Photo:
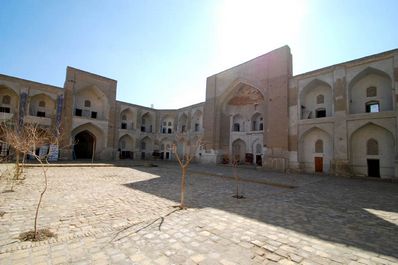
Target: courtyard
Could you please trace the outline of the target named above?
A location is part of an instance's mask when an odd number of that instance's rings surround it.
[[[246,198],[238,200],[232,197],[236,192],[236,183],[232,177],[234,171],[229,166],[191,165],[188,172],[186,196],[186,211],[172,206],[178,205],[180,193],[180,171],[176,163],[156,163],[158,167],[130,166],[117,166],[51,167],[48,171],[49,187],[44,197],[38,221],[39,228],[49,228],[57,236],[46,241],[34,242],[20,242],[18,235],[33,228],[35,207],[43,186],[43,178],[39,167],[26,168],[24,180],[15,186],[15,192],[7,192],[7,183],[1,178],[0,211],[4,213],[0,218],[0,264],[200,264],[398,264],[398,183],[371,180],[333,177],[317,175],[285,174],[247,168],[238,168],[240,193]]]

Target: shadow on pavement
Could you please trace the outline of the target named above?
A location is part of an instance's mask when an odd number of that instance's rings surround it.
[[[236,189],[236,183],[232,180],[227,178],[215,177],[214,172],[218,170],[228,174],[229,169],[213,167],[212,169],[202,167],[202,171],[211,172],[207,177],[205,173],[195,174],[198,167],[194,167],[193,173],[188,171],[186,198],[187,207],[202,208],[209,207],[226,211],[269,224],[291,230],[324,240],[342,244],[389,256],[398,257],[398,228],[397,224],[398,202],[398,183],[390,183],[332,177],[312,176],[289,176],[293,180],[302,178],[307,181],[298,180],[294,183],[297,188],[291,189],[250,182],[240,182],[241,193],[247,198],[240,200],[232,198]],[[178,166],[163,165],[156,168],[139,167],[135,169],[157,175],[160,177],[144,181],[125,184],[125,186],[174,201],[178,204],[180,196],[180,172]],[[243,177],[252,174],[259,178],[269,178],[274,182],[278,177],[282,183],[286,183],[287,175],[251,170],[239,170],[239,174]]]

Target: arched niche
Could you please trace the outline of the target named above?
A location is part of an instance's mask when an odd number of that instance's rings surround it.
[[[90,154],[91,156],[94,149],[94,158],[96,159],[101,158],[101,153],[105,148],[106,144],[104,134],[102,130],[98,127],[91,123],[86,123],[73,129],[71,134],[72,138],[72,142],[74,151],[74,158],[81,159],[79,158],[86,159],[91,159]],[[76,152],[76,151],[80,151],[81,157],[80,158]]]
[[[373,123],[367,123],[353,132],[350,137],[350,161],[354,174],[368,176],[381,177],[389,177],[394,176],[395,143],[393,134],[387,129]],[[368,171],[374,169],[372,163],[377,162],[378,160],[378,176]],[[375,143],[377,143],[377,153],[374,149],[369,151],[370,146],[369,141],[373,143],[373,148]]]
[[[202,131],[203,125],[203,115],[202,111],[198,109],[199,110],[196,110],[192,116],[192,121],[191,127],[193,132],[198,132]]]
[[[100,89],[95,86],[90,86],[81,88],[75,93],[74,100],[75,107],[74,112],[74,116],[81,116],[87,118],[97,119],[102,120],[107,120],[109,115],[109,107],[110,105],[107,97]]]
[[[42,94],[37,94],[31,97],[29,103],[29,115],[33,116],[44,117],[52,117],[56,112],[56,102],[49,96],[47,94],[41,93]]]
[[[317,127],[313,127],[301,134],[299,145],[299,161],[302,167],[305,172],[329,172],[330,168],[330,162],[333,157],[333,144],[331,135],[327,132]]]
[[[355,76],[350,82],[348,87],[349,99],[349,108],[350,114],[364,113],[369,112],[389,111],[393,110],[393,95],[392,82],[390,76],[386,73],[380,70],[370,67],[368,67]]]
[[[306,119],[321,118],[326,117],[333,116],[332,111],[332,90],[331,86],[327,83],[318,79],[314,79],[307,85],[301,90],[300,97],[301,119]]]
[[[120,127],[121,129],[134,130],[135,128],[136,112],[134,111],[130,108],[127,108],[120,112]]]

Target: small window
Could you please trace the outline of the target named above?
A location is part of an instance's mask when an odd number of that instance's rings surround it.
[[[240,131],[240,124],[238,123],[234,123],[233,126],[233,131],[238,132]]]
[[[368,87],[366,91],[366,96],[369,97],[373,97],[377,96],[377,88],[372,86],[373,87]]]
[[[89,100],[85,100],[84,103],[84,107],[90,108],[91,106],[91,102]]]
[[[97,112],[93,112],[95,111],[91,112],[91,118],[96,119],[97,117]]]
[[[375,101],[371,101],[373,102],[367,102],[366,105],[366,112],[369,113],[373,113],[380,112],[380,107],[379,102]]]
[[[141,126],[141,132],[145,132],[145,126]]]
[[[183,134],[186,130],[186,127],[187,126],[183,125],[181,127],[181,131]]]
[[[127,129],[127,124],[125,123],[121,123],[121,129]]]
[[[198,132],[199,130],[199,123],[195,123],[195,132]]]
[[[126,120],[126,115],[122,115],[122,120]]]
[[[319,141],[318,139],[315,143],[315,153],[323,153],[323,141],[319,139]]]
[[[10,113],[10,108],[8,107],[0,107],[0,112],[3,113]]]
[[[263,129],[263,123],[260,123],[259,126],[259,130],[262,131]]]
[[[40,107],[44,108],[46,104],[45,105],[45,101],[40,101],[38,105]]]
[[[316,118],[319,118],[326,117],[326,110],[324,109],[317,109],[316,112]]]
[[[167,124],[167,122],[165,120],[163,123],[163,126],[166,126]]]
[[[168,126],[172,126],[172,122],[168,122]]]
[[[8,95],[4,95],[6,96],[3,96],[2,100],[2,104],[4,104],[9,105],[11,101],[11,97]]]
[[[39,111],[37,111],[37,117],[45,117],[45,112]]]
[[[162,133],[165,134],[166,132],[166,128],[164,126],[162,129]]]
[[[367,142],[367,155],[378,155],[379,151],[378,153],[378,142],[374,139],[369,139]]]
[[[82,116],[82,109],[77,109],[76,107],[75,112],[75,116]]]
[[[170,128],[169,127],[167,133],[170,134],[172,133],[172,129]]]
[[[324,102],[324,95],[320,94],[322,95],[318,95],[316,99],[318,105],[319,104],[323,104]]]

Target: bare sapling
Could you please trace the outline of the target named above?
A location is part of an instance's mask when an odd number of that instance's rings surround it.
[[[233,172],[233,176],[235,180],[236,186],[236,191],[235,195],[231,196],[237,199],[242,199],[246,198],[242,195],[241,196],[239,187],[240,183],[240,179],[238,173],[239,157],[237,156],[232,156],[232,160],[231,161]]]
[[[177,145],[175,143],[172,148],[172,151],[180,167],[181,171],[181,183],[180,202],[179,209],[186,209],[184,200],[186,188],[186,176],[188,168],[191,162],[194,158],[196,154],[196,151],[200,144],[201,140],[199,137],[196,141],[191,141],[186,133],[176,135],[178,143],[182,146],[182,152],[180,155],[177,149]]]
[[[23,240],[27,240],[38,241],[54,235],[47,229],[38,230],[38,220],[40,207],[45,193],[46,193],[48,186],[48,178],[47,174],[48,168],[48,152],[44,154],[36,153],[36,150],[44,146],[50,147],[52,145],[58,145],[59,133],[49,128],[44,128],[40,127],[36,124],[24,124],[17,129],[15,127],[4,124],[2,126],[3,136],[4,140],[18,153],[22,154],[26,154],[35,159],[40,164],[44,181],[44,186],[40,193],[39,199],[36,207],[34,221],[34,226],[33,230],[21,234],[20,237]]]

